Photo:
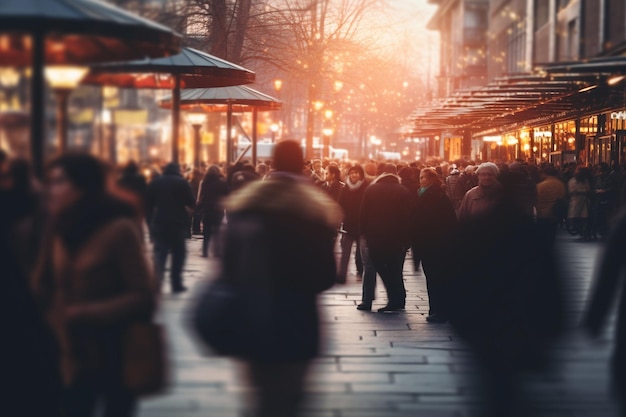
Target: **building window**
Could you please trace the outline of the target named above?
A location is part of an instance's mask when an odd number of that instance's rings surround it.
[[[540,1],[535,1],[535,32],[541,28],[548,23],[549,19],[549,5],[550,1],[544,0]]]

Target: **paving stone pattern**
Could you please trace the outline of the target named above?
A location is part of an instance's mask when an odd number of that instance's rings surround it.
[[[423,273],[413,271],[412,260],[408,259],[405,265],[405,281],[408,293],[406,313],[382,314],[357,311],[361,288],[352,268],[347,284],[334,287],[319,297],[325,335],[324,355],[317,359],[307,389],[309,395],[304,416],[316,417],[468,417],[480,414],[482,402],[476,379],[477,372],[471,354],[447,324],[429,324],[424,320],[429,308]],[[526,396],[533,400],[527,404],[529,415],[545,417],[585,416],[590,417],[618,416],[616,407],[609,394],[607,370],[611,347],[612,332],[609,328],[599,341],[591,341],[577,328],[586,300],[594,262],[602,244],[577,242],[570,236],[561,233],[558,238],[568,302],[569,332],[558,345],[557,362],[554,371],[528,376],[524,381]],[[140,417],[190,417],[211,416],[220,417],[243,416],[248,389],[238,375],[238,364],[230,359],[216,356],[195,343],[186,327],[185,317],[197,286],[216,272],[216,260],[200,258],[200,241],[195,239],[188,243],[189,253],[185,276],[186,283],[192,290],[182,295],[164,294],[161,305],[160,319],[167,325],[171,371],[171,386],[165,395],[141,400]],[[375,308],[385,304],[385,296],[380,280]],[[533,301],[528,299],[528,308],[533,309]]]

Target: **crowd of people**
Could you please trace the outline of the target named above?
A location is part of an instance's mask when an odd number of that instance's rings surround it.
[[[310,362],[318,353],[319,329],[316,294],[349,280],[349,264],[354,252],[356,279],[362,281],[362,298],[357,310],[372,311],[379,275],[388,296],[379,313],[396,313],[406,308],[403,268],[410,250],[415,271],[421,267],[426,280],[430,310],[425,320],[433,324],[449,322],[471,346],[487,372],[495,416],[510,416],[514,395],[514,379],[520,371],[545,364],[549,346],[563,329],[562,293],[553,248],[558,227],[562,226],[588,240],[609,234],[609,221],[626,201],[626,171],[604,165],[593,168],[571,165],[559,169],[549,164],[539,167],[518,161],[508,164],[461,162],[428,165],[367,161],[362,163],[322,160],[304,161],[299,143],[285,141],[276,146],[274,159],[258,164],[240,163],[228,168],[217,164],[187,170],[172,162],[147,180],[133,162],[118,173],[97,158],[84,154],[65,154],[51,161],[41,182],[32,175],[28,162],[0,154],[0,254],[6,273],[5,318],[20,312],[20,326],[14,323],[9,357],[38,357],[27,367],[17,360],[9,370],[16,395],[9,397],[16,409],[30,416],[92,416],[102,400],[106,416],[125,417],[134,414],[139,393],[125,385],[125,343],[130,323],[152,321],[163,285],[167,258],[171,256],[169,287],[174,294],[186,291],[183,273],[189,237],[202,235],[202,256],[220,258],[222,278],[270,293],[272,329],[265,342],[243,356],[250,380],[257,389],[258,416],[295,416],[301,403],[303,385]],[[604,258],[609,284],[599,284],[598,297],[608,297],[605,287],[615,284],[618,266],[613,258]],[[607,314],[595,300],[588,319],[589,328],[596,332]],[[145,254],[148,248],[143,231],[149,230],[153,269]],[[41,393],[41,401],[26,400],[33,387]],[[614,254],[623,240],[610,235]],[[523,306],[532,299],[534,308],[529,312]],[[334,250],[338,246],[342,255],[335,259]]]

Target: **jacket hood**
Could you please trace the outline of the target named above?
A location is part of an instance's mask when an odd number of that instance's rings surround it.
[[[372,184],[385,183],[392,183],[399,184],[401,183],[401,179],[399,176],[389,173],[383,173],[375,179],[372,183]]]
[[[171,162],[173,163],[168,163],[165,167],[163,173],[165,175],[175,175],[182,176],[179,165],[176,163]]]
[[[287,178],[280,177],[252,183],[247,185],[229,197],[224,204],[227,211],[236,212],[254,211],[274,213],[281,213],[320,222],[334,229],[341,223],[343,215],[339,206],[326,194],[312,184]]]

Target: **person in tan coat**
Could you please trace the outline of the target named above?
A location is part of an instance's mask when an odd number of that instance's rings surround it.
[[[155,292],[151,271],[146,260],[139,218],[133,206],[113,195],[108,189],[106,172],[100,161],[88,155],[68,154],[53,161],[47,172],[48,207],[51,218],[41,257],[33,283],[33,291],[44,316],[56,337],[59,349],[59,365],[64,385],[63,403],[67,417],[86,417],[94,415],[99,401],[103,401],[105,417],[132,416],[137,399],[123,384],[122,371],[123,341],[126,330],[132,321],[150,319],[155,307]]]

